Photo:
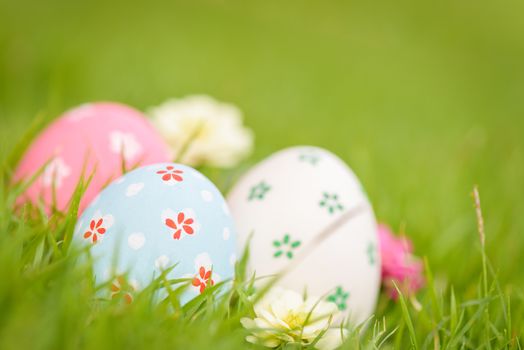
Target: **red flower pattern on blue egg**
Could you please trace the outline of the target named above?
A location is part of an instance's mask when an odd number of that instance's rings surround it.
[[[155,173],[162,175],[161,178],[163,181],[169,184],[173,184],[177,182],[182,182],[183,180],[183,176],[182,178],[183,171],[175,168],[175,167],[170,165],[165,167],[165,169],[159,170]]]
[[[91,240],[93,244],[96,244],[112,225],[113,223],[113,217],[110,215],[101,216],[98,212],[90,221],[89,225],[82,237],[87,240]]]
[[[177,216],[176,222],[171,218],[164,219],[166,226],[175,230],[173,234],[173,239],[180,240],[182,232],[184,232],[189,235],[196,233],[192,225],[194,224],[194,219],[186,216],[183,212],[179,212]]]

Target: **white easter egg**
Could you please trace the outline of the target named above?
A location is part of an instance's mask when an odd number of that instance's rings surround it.
[[[354,322],[363,322],[374,312],[380,283],[380,262],[376,223],[372,208],[358,179],[345,163],[328,151],[313,147],[293,147],[276,153],[257,165],[241,178],[231,191],[227,200],[236,224],[240,249],[244,249],[251,235],[249,269],[259,277],[284,273],[276,285],[312,295],[322,296],[337,304],[338,308]]]

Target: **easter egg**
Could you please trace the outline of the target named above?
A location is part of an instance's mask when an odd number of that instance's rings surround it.
[[[188,278],[192,284],[182,297],[183,303],[201,293],[208,287],[232,278],[234,270],[236,241],[236,231],[225,200],[217,188],[202,174],[187,166],[170,163],[162,163],[139,168],[128,173],[113,182],[101,192],[87,208],[77,223],[73,240],[79,248],[88,247],[93,260],[96,283],[112,282],[112,297],[120,296],[132,300],[133,292],[146,287],[165,270],[174,267],[167,272],[167,279]]]
[[[68,111],[49,126],[37,137],[20,161],[14,177],[16,181],[29,179],[40,171],[41,174],[21,197],[19,202],[30,201],[34,203],[43,203],[48,211],[53,203],[60,210],[65,210],[81,177],[87,178],[92,174],[92,179],[81,201],[79,210],[80,214],[87,205],[105,185],[122,174],[123,168],[131,169],[136,167],[170,160],[169,149],[141,112],[129,107],[116,103],[90,103]]]
[[[276,153],[249,170],[232,189],[227,199],[237,227],[240,250],[250,241],[250,262],[248,268],[259,277],[281,274],[281,279],[277,282],[279,286],[325,298],[337,304],[339,310],[353,322],[362,322],[373,313],[380,285],[380,266],[376,222],[372,208],[358,179],[345,163],[328,151],[313,147],[294,147]]]

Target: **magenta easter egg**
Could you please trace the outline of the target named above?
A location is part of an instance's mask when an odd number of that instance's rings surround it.
[[[81,177],[85,178],[93,174],[92,180],[81,201],[79,214],[110,181],[122,175],[123,168],[129,169],[150,164],[171,161],[168,147],[150,124],[143,114],[136,110],[122,104],[105,102],[86,104],[66,112],[43,131],[31,145],[21,160],[15,173],[15,180],[18,181],[30,178],[40,170],[43,170],[41,174],[22,196],[20,202],[29,201],[36,203],[42,202],[48,211],[53,201],[53,191],[55,195],[55,203],[58,210],[65,210]]]

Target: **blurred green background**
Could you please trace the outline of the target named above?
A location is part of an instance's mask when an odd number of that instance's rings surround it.
[[[395,229],[403,226],[415,243],[417,255],[427,256],[440,283],[452,283],[466,294],[473,294],[481,263],[471,192],[474,184],[479,184],[485,216],[489,257],[506,290],[523,284],[524,242],[524,29],[523,1],[266,1],[153,1],[138,3],[127,1],[0,1],[0,150],[6,153],[23,134],[31,121],[40,111],[51,119],[70,107],[87,101],[116,100],[144,109],[173,97],[201,92],[238,105],[245,112],[246,122],[256,132],[256,149],[253,162],[281,148],[298,144],[313,144],[330,149],[348,162],[364,183],[380,220],[389,222]],[[512,297],[523,299],[522,290],[513,290]]]

